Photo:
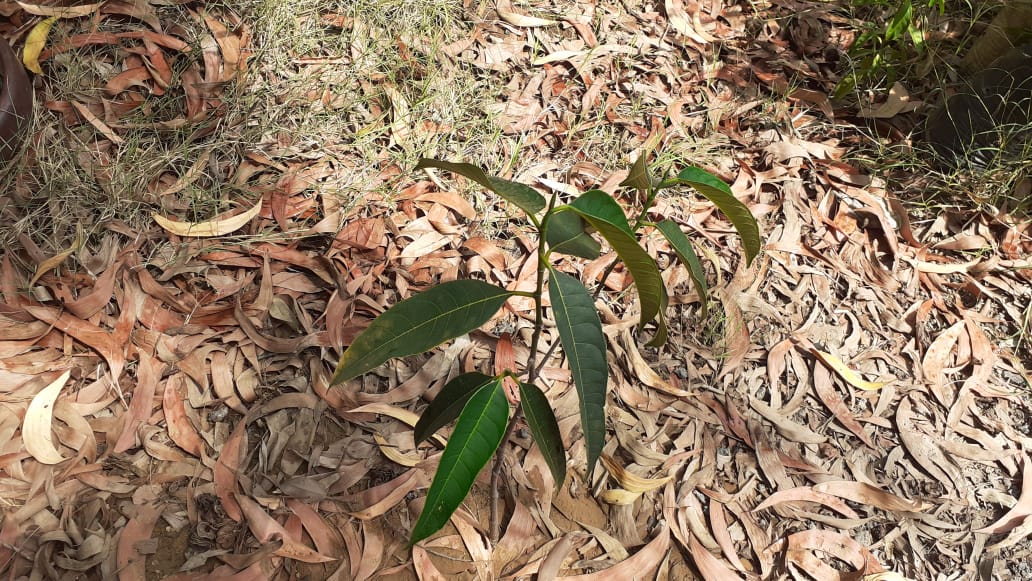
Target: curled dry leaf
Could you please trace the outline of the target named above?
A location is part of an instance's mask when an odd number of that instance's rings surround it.
[[[657,536],[634,555],[612,567],[595,573],[558,578],[565,581],[620,581],[628,579],[637,579],[648,578],[659,565],[666,554],[670,543],[670,530],[668,526],[663,526]]]
[[[999,519],[992,524],[974,531],[978,533],[991,534],[1008,532],[1022,524],[1032,513],[1032,460],[1026,455],[1023,462],[1022,487],[1018,502]]]
[[[738,575],[708,550],[697,540],[695,536],[689,533],[688,538],[690,551],[694,562],[705,581],[741,581],[742,577]]]
[[[812,502],[826,506],[848,518],[856,519],[861,517],[844,502],[833,495],[818,490],[814,487],[798,487],[776,492],[770,496],[754,508],[752,512],[757,512],[778,504],[786,502]]]
[[[77,235],[75,240],[68,249],[61,252],[39,263],[33,276],[29,282],[29,286],[33,286],[43,274],[59,266],[66,259],[82,247],[83,239],[83,230],[80,222],[77,226]]]
[[[34,396],[27,409],[22,429],[22,437],[26,450],[38,461],[44,464],[56,464],[61,462],[65,459],[54,446],[52,434],[52,423],[54,403],[60,391],[70,377],[70,370],[63,373],[60,377]]]
[[[183,374],[175,374],[168,379],[163,391],[162,406],[168,433],[173,442],[185,451],[199,458],[204,448],[204,443],[196,429],[187,416],[184,407],[186,403],[179,390],[183,383]]]
[[[813,486],[814,491],[890,511],[909,512],[915,512],[923,510],[931,506],[926,503],[907,499],[888,492],[866,483],[850,481],[826,481]]]
[[[184,237],[211,237],[227,235],[243,227],[261,212],[262,203],[260,199],[255,206],[244,212],[231,217],[203,222],[178,222],[172,221],[156,213],[152,215],[154,220],[163,228],[169,232]]]
[[[95,12],[105,3],[103,2],[74,6],[48,6],[16,2],[20,7],[28,13],[33,15],[60,18],[72,18],[85,16]]]
[[[498,13],[501,18],[507,22],[516,26],[525,27],[543,27],[558,24],[558,21],[546,19],[520,14],[515,12],[510,0],[498,0],[496,7]]]
[[[621,466],[610,456],[603,454],[601,458],[603,464],[607,470],[621,486],[627,491],[631,493],[639,494],[657,489],[671,480],[673,476],[669,476],[658,478],[647,478],[636,475],[628,471]]]
[[[378,433],[374,433],[373,436],[382,453],[392,461],[409,468],[414,467],[422,461],[422,458],[415,456],[410,456],[400,452],[396,446],[392,444],[385,438]]]
[[[606,503],[617,506],[621,506],[633,504],[641,496],[641,492],[632,492],[622,488],[616,488],[603,491],[600,496],[601,500]]]
[[[38,59],[45,46],[47,37],[50,29],[58,17],[50,17],[40,22],[34,26],[26,38],[22,59],[24,64],[27,69],[37,74],[43,73]]]
[[[125,524],[119,535],[117,550],[118,577],[120,581],[133,581],[146,578],[145,556],[137,549],[140,543],[150,538],[154,527],[162,512],[162,505],[147,505],[136,507],[136,514]]]
[[[838,358],[831,354],[815,349],[810,349],[811,353],[840,376],[844,380],[851,385],[860,389],[868,391],[879,390],[890,382],[869,382],[864,380],[857,372],[850,368]]]
[[[236,499],[240,506],[249,527],[258,540],[263,542],[282,541],[282,546],[273,554],[308,563],[323,563],[335,561],[335,558],[323,555],[304,544],[292,535],[281,525],[264,511],[255,501],[245,495],[236,495]]]

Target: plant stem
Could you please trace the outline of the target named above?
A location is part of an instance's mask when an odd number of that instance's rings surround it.
[[[647,218],[647,214],[653,203],[659,191],[654,190],[650,190],[642,209],[636,219],[632,229],[633,232],[637,232]],[[597,300],[601,294],[605,286],[606,281],[612,273],[620,259],[614,259],[606,268],[603,272],[601,279],[592,296],[592,300]],[[558,341],[551,345],[538,366],[532,371],[535,377],[539,374],[558,346]],[[531,352],[531,362],[536,352],[536,350]]]
[[[490,537],[493,542],[498,542],[501,534],[500,495],[501,478],[503,470],[503,453],[518,423],[523,416],[521,403],[516,409],[508,424],[500,446],[496,450],[492,470],[490,488],[491,492],[490,511]],[[536,357],[544,322],[543,299],[544,283],[548,257],[547,253],[539,241],[536,285],[533,297],[535,304],[535,324],[532,336],[527,366],[527,383],[532,384],[536,381],[540,370],[536,364]],[[543,226],[547,221],[548,214],[542,221]]]

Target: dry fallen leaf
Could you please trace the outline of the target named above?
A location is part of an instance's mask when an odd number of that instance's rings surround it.
[[[42,74],[43,72],[39,63],[38,59],[45,46],[47,37],[52,26],[58,18],[55,15],[36,24],[29,33],[26,38],[22,59],[24,64],[27,69],[37,74]]]
[[[976,533],[993,534],[1008,532],[1022,524],[1032,513],[1032,460],[1026,455],[1023,462],[1022,489],[1017,502],[1005,514],[992,524],[975,531]]]
[[[838,374],[841,378],[854,387],[868,391],[872,391],[877,390],[889,384],[889,382],[869,382],[864,380],[857,372],[850,368],[838,358],[831,354],[815,349],[811,349],[812,354]]]
[[[672,479],[672,476],[668,476],[659,478],[647,478],[636,475],[628,471],[618,464],[614,459],[604,453],[601,458],[603,464],[607,470],[613,477],[623,488],[632,493],[638,494],[657,489]]]
[[[75,241],[71,244],[69,248],[39,263],[33,276],[28,285],[33,286],[43,274],[59,266],[66,259],[81,248],[83,243],[83,230],[80,222],[77,226],[77,233]]]
[[[52,435],[52,423],[54,403],[60,391],[70,377],[71,370],[67,370],[60,377],[34,396],[27,409],[22,430],[22,437],[26,450],[38,461],[45,464],[58,464],[65,459],[54,446]]]
[[[174,222],[156,213],[152,215],[154,220],[166,230],[174,234],[185,237],[207,237],[222,236],[233,232],[244,226],[260,213],[263,201],[259,200],[255,206],[245,212],[226,218],[197,223],[189,222]]]
[[[501,18],[507,22],[516,26],[527,27],[543,27],[558,24],[558,21],[546,19],[520,14],[515,12],[511,3],[509,0],[498,0],[496,7],[498,13]]]
[[[20,7],[30,14],[58,18],[74,18],[88,15],[97,11],[105,2],[75,6],[47,6],[16,2]]]

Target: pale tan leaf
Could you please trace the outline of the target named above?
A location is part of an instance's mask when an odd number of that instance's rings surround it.
[[[658,478],[647,478],[639,476],[628,471],[617,463],[613,458],[605,454],[601,454],[601,459],[603,464],[607,470],[620,485],[622,487],[629,492],[638,494],[657,489],[671,480],[673,476],[669,476]]]
[[[1022,489],[1017,503],[1008,510],[1003,516],[993,523],[974,532],[978,533],[993,534],[1008,532],[1018,527],[1032,515],[1032,459],[1025,455],[1023,462]]]
[[[44,464],[58,464],[65,459],[54,446],[52,431],[53,408],[60,391],[69,379],[71,371],[67,370],[60,377],[34,396],[27,409],[22,430],[22,437],[26,450],[38,461]]]
[[[17,4],[28,13],[33,15],[60,18],[71,18],[80,17],[95,13],[104,3],[104,2],[74,6],[47,6],[24,3],[19,1]]]
[[[226,235],[239,229],[249,222],[260,213],[263,201],[259,200],[255,206],[245,212],[231,217],[196,223],[190,222],[174,222],[156,213],[152,215],[154,220],[167,231],[180,236],[189,237],[210,237]]]
[[[657,536],[634,555],[612,567],[595,573],[559,578],[566,581],[622,581],[630,579],[640,579],[649,578],[658,566],[669,548],[670,540],[670,530],[668,526],[664,526]]]
[[[906,499],[866,483],[850,481],[827,481],[812,486],[815,491],[890,511],[909,512],[917,512],[929,508],[929,504],[918,501]]]
[[[543,27],[558,24],[558,21],[546,19],[520,14],[515,12],[510,0],[498,0],[496,4],[496,9],[500,17],[507,22],[516,26],[525,27]]]

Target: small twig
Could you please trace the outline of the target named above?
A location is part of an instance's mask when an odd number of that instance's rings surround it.
[[[490,538],[493,543],[497,543],[501,535],[501,516],[499,508],[501,497],[500,492],[501,478],[503,470],[503,453],[506,448],[506,444],[510,439],[518,422],[522,419],[522,404],[519,404],[510,420],[502,440],[502,444],[496,451],[491,476],[490,488],[491,492],[490,507]]]

